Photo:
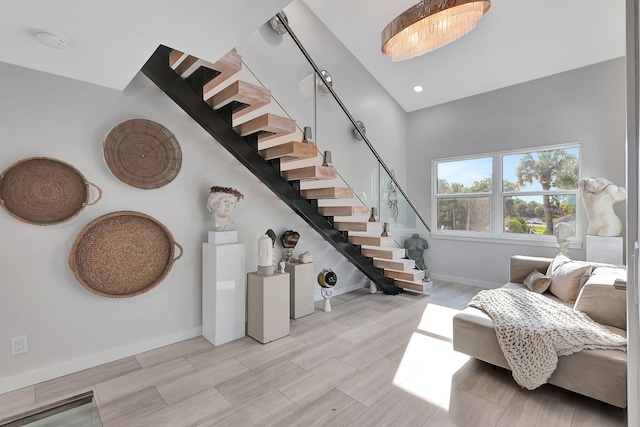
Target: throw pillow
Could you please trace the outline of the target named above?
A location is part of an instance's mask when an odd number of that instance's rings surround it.
[[[575,302],[580,290],[592,272],[592,266],[588,264],[573,261],[563,255],[558,255],[551,264],[550,269],[551,284],[548,290],[557,297],[566,302]]]
[[[547,277],[542,273],[535,269],[530,273],[529,273],[522,283],[530,290],[537,293],[544,293],[549,287],[551,283],[551,278]]]
[[[558,254],[552,261],[549,265],[548,270],[547,268],[546,275],[550,278],[552,274],[554,269],[567,262],[571,262],[571,259],[566,256],[562,254]]]

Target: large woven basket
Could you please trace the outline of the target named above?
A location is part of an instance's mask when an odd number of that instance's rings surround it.
[[[0,204],[10,215],[19,220],[30,224],[41,225],[53,225],[68,221],[76,216],[87,206],[96,204],[102,198],[102,190],[94,184],[87,181],[83,175],[75,168],[69,164],[57,159],[45,157],[34,157],[21,160],[8,167],[0,176]],[[98,196],[95,201],[89,202],[91,185],[98,190]]]
[[[161,187],[172,181],[179,173],[182,161],[182,154],[180,146],[173,133],[163,126],[150,120],[142,119],[129,119],[113,127],[106,137],[103,146],[103,151],[106,164],[114,176],[126,184],[143,189],[152,189]]]
[[[69,264],[77,280],[89,291],[106,297],[121,298],[137,296],[154,288],[167,276],[175,261],[181,257],[183,252],[182,246],[175,242],[171,233],[164,225],[152,217],[139,212],[129,211],[119,211],[101,216],[87,225],[78,235],[72,247],[69,258]],[[180,254],[174,258],[176,245],[180,250]]]

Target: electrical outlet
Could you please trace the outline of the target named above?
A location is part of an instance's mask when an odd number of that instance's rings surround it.
[[[27,352],[27,336],[21,336],[17,337],[11,338],[11,356],[25,353]]]

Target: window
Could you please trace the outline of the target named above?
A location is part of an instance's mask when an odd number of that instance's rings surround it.
[[[484,232],[490,232],[490,213],[492,186],[492,165],[493,161],[491,157],[478,158],[453,161],[437,162],[437,192],[438,230],[458,230]]]
[[[578,197],[579,161],[579,146],[571,145],[524,151],[492,154],[479,157],[436,161],[434,166],[436,184],[434,210],[438,230],[446,233],[457,234],[471,233],[505,237],[547,235],[552,235],[555,225],[561,222],[571,225],[575,237],[577,228],[576,217],[576,202]],[[493,179],[494,175],[502,179]]]

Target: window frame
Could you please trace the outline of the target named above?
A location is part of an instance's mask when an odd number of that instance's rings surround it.
[[[432,232],[432,237],[438,239],[485,241],[499,243],[509,242],[515,244],[520,244],[534,246],[554,246],[557,242],[554,235],[544,235],[517,233],[508,233],[504,231],[504,198],[510,196],[540,196],[546,194],[552,195],[561,194],[576,195],[576,221],[575,236],[570,238],[570,249],[582,249],[582,233],[583,221],[581,197],[579,188],[572,190],[559,189],[547,191],[538,190],[532,191],[503,191],[503,160],[505,156],[575,148],[578,148],[578,180],[582,169],[582,147],[580,142],[569,143],[541,146],[470,155],[432,159],[431,213],[436,225]],[[492,158],[492,189],[491,193],[472,193],[438,194],[438,164],[455,161],[473,160],[483,158]],[[458,230],[441,230],[437,228],[438,218],[438,199],[477,197],[489,197],[489,232]]]

